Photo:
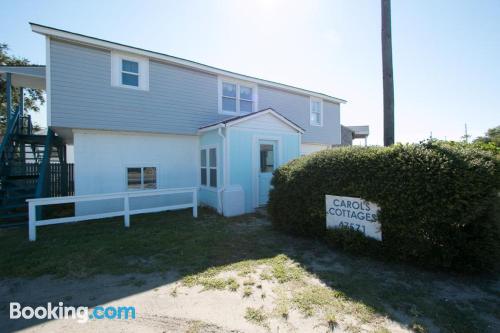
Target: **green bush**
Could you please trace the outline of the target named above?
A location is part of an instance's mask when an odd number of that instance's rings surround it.
[[[470,145],[456,145],[440,142],[429,142],[413,145],[397,145],[386,148],[372,148],[350,147],[327,150],[291,161],[274,172],[268,208],[274,227],[295,234],[316,237],[326,237],[325,194],[358,197],[378,204],[381,209],[379,215],[383,239],[377,246],[370,242],[365,242],[347,231],[338,230],[328,233],[328,239],[337,246],[355,252],[376,251],[389,259],[415,262],[421,265],[461,271],[483,271],[493,267],[498,257],[500,240],[498,216],[493,213],[498,202],[498,162],[493,155]]]

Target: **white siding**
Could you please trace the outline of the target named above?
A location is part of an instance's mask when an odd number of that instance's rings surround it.
[[[153,166],[157,167],[158,188],[172,188],[198,186],[198,169],[199,161],[198,136],[176,135],[146,134],[98,131],[76,131],[74,135],[75,181],[75,195],[118,192],[127,191],[127,179],[126,168],[132,166]],[[110,202],[106,203],[93,203],[77,206],[77,214],[89,213],[89,209],[93,212],[113,211],[121,208],[115,203]],[[183,198],[171,198],[173,200],[183,200]],[[150,205],[155,204],[149,200]]]

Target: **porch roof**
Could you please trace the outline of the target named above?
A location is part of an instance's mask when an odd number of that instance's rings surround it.
[[[12,85],[16,87],[24,87],[29,88],[40,89],[44,90],[46,86],[46,70],[45,66],[0,66],[0,78],[5,79],[7,73],[11,73]]]
[[[369,133],[369,126],[365,126],[367,125],[363,126],[346,126],[353,134],[353,138],[356,139],[360,138],[364,138],[368,137]]]
[[[212,130],[221,127],[227,127],[240,122],[244,121],[267,114],[271,114],[284,123],[301,133],[305,133],[305,130],[294,122],[290,120],[278,112],[271,108],[267,108],[261,110],[243,115],[233,117],[229,118],[213,123],[200,127],[199,130],[201,132]]]

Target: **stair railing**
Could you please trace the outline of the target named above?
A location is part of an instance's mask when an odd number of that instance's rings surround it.
[[[40,166],[39,176],[35,193],[35,198],[41,198],[46,196],[48,192],[49,175],[50,163],[54,133],[52,129],[48,128],[44,146],[44,153],[41,165]]]
[[[18,121],[22,112],[21,108],[18,107],[15,113],[13,114],[8,122],[8,126],[0,146],[0,175],[2,175],[4,168],[8,162],[8,148],[11,144],[13,137],[19,131]]]

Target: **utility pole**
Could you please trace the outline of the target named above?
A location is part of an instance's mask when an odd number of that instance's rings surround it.
[[[464,143],[468,143],[468,138],[469,140],[470,135],[468,135],[467,123],[465,123],[465,133],[463,137],[464,141],[466,142]]]
[[[391,5],[390,0],[381,0],[381,27],[382,56],[383,78],[383,92],[384,114],[384,146],[389,146],[393,144],[395,140],[394,135],[394,93],[393,72],[392,49],[391,22]]]

